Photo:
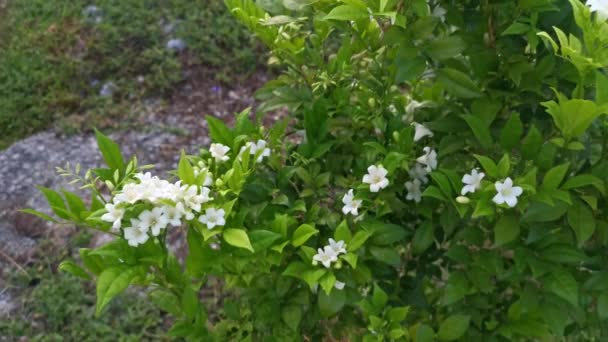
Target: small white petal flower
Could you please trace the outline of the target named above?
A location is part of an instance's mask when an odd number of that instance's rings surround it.
[[[124,202],[132,204],[142,199],[142,195],[137,183],[136,184],[131,183],[124,186],[121,193],[117,194],[114,199],[114,203],[116,204]]]
[[[409,200],[414,200],[418,204],[421,200],[421,194],[422,196],[421,187],[421,183],[419,179],[414,179],[413,181],[409,181],[405,183],[405,188],[406,186],[407,192],[406,199]]]
[[[215,158],[216,162],[221,162],[228,161],[229,157],[225,154],[231,149],[229,147],[218,143],[214,143],[210,146],[209,150],[213,158]]]
[[[417,162],[425,166],[426,171],[429,172],[437,168],[437,155],[436,151],[427,146],[422,149],[426,153],[418,158],[417,157]]]
[[[464,185],[461,191],[461,195],[463,196],[470,192],[473,193],[481,188],[481,182],[485,175],[482,171],[480,174],[477,169],[473,169],[470,174],[465,174],[462,179]]]
[[[406,107],[406,112],[408,115],[412,115],[416,112],[418,108],[421,108],[426,106],[431,103],[427,101],[420,102],[412,99],[408,104]]]
[[[199,221],[207,226],[208,229],[212,229],[217,226],[225,226],[225,213],[224,209],[207,208],[204,215],[199,216]]]
[[[167,218],[163,215],[164,211],[160,208],[156,207],[151,210],[146,210],[141,213],[138,218],[140,222],[140,228],[150,229],[153,236],[158,236],[162,230],[166,228],[168,222]]]
[[[354,196],[353,189],[350,189],[343,197],[342,201],[344,205],[342,209],[342,212],[346,215],[350,213],[353,215],[357,216],[358,214],[358,210],[361,206],[362,200],[358,200],[354,199]]]
[[[513,186],[512,180],[508,177],[502,183],[498,181],[495,184],[495,188],[497,192],[493,199],[494,202],[499,205],[505,203],[511,208],[516,206],[518,201],[517,197],[523,193],[523,189],[518,186]]]
[[[415,122],[411,124],[415,126],[414,143],[426,136],[433,137],[433,132],[423,125]]]
[[[271,152],[271,150],[270,149],[266,147],[267,143],[265,140],[258,140],[256,143],[252,142],[247,142],[241,149],[239,153],[239,160],[241,159],[241,155],[245,152],[248,148],[251,155],[255,155],[259,152],[261,152],[257,159],[257,162],[262,162],[264,157],[269,157]]]
[[[425,184],[429,181],[427,176],[429,172],[427,171],[425,167],[420,164],[416,163],[408,172],[409,176],[413,179],[417,179],[421,181],[421,182]]]
[[[108,212],[101,216],[101,220],[108,222],[112,222],[113,224],[112,228],[115,230],[120,229],[121,225],[121,221],[125,212],[125,210],[121,208],[117,208],[117,205],[109,203],[108,202],[105,206],[105,208]]]
[[[337,255],[331,248],[327,248],[330,246],[326,246],[325,248],[318,248],[318,253],[313,256],[313,262],[320,262],[322,263],[324,267],[329,268],[331,267],[331,263],[337,261]]]
[[[124,229],[124,237],[128,242],[129,245],[135,247],[141,244],[144,244],[149,238],[147,231],[134,226],[135,227],[129,227]]]
[[[180,201],[174,206],[162,206],[163,216],[167,219],[168,223],[175,227],[178,227],[182,225],[181,219],[185,214],[185,210],[183,205]]]
[[[342,240],[336,242],[334,239],[330,238],[329,241],[329,245],[325,248],[330,248],[336,255],[345,254],[346,254],[346,245],[344,241]]]
[[[367,168],[368,174],[364,175],[363,179],[363,183],[370,184],[370,192],[379,192],[380,189],[384,189],[389,185],[389,181],[386,176],[387,176],[388,172],[384,167],[372,165]]]
[[[345,283],[340,281],[337,281],[337,279],[334,285],[335,288],[339,290],[343,290],[345,286]]]
[[[596,12],[599,17],[603,19],[604,19],[608,18],[608,1],[606,0],[587,0],[586,4],[590,9],[591,11]]]

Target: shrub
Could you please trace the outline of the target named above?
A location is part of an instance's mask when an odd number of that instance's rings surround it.
[[[259,48],[253,43],[250,34],[234,20],[221,1],[189,1],[181,0],[134,2],[103,0],[92,3],[83,0],[33,1],[14,0],[9,3],[0,28],[0,147],[26,135],[47,127],[56,120],[75,114],[67,120],[62,120],[64,125],[79,128],[78,120],[88,122],[84,127],[107,125],[109,120],[128,111],[127,107],[136,99],[153,95],[162,95],[183,79],[183,69],[192,65],[204,65],[222,83],[252,71],[260,60],[255,53]],[[186,53],[180,54],[168,48],[169,41],[186,43]],[[179,50],[179,43],[171,46]]]
[[[249,0],[227,0],[228,8],[272,50],[272,61],[284,68],[283,74],[260,90],[261,111],[287,106],[293,118],[266,129],[248,119],[247,111],[239,114],[232,129],[208,117],[212,146],[193,156],[182,155],[174,181],[161,180],[139,170],[135,159],[124,163],[117,146],[99,133],[98,140],[109,168],[92,170],[87,184],[95,191],[90,209],[74,196],[43,190],[58,217],[117,235],[114,241],[96,250],[82,250],[84,269],[69,261],[62,268],[84,277],[97,276],[98,311],[130,284],[149,287],[151,298],[178,319],[169,333],[189,339],[249,340],[478,341],[537,339],[603,340],[607,328],[608,300],[604,251],[608,236],[605,207],[607,86],[608,24],[602,1],[593,2],[593,12],[579,1],[458,2],[374,0],[253,2]],[[210,320],[196,293],[210,277],[219,277],[225,284],[224,308]],[[184,224],[189,252],[183,263],[165,246],[165,232]]]

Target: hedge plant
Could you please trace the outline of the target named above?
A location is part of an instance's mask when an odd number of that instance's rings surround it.
[[[409,341],[605,340],[608,332],[608,269],[607,263],[608,223],[606,214],[608,81],[608,7],[606,1],[552,0],[489,1],[359,0],[225,0],[230,11],[273,51],[270,61],[284,72],[257,92],[261,103],[253,121],[248,110],[238,114],[233,128],[212,117],[206,118],[213,144],[192,155],[182,154],[178,169],[167,179],[155,177],[133,158],[125,162],[117,145],[101,133],[96,134],[107,168],[94,169],[77,179],[93,192],[90,204],[72,193],[42,188],[57,219],[115,235],[112,241],[96,249],[81,249],[79,262],[65,261],[61,269],[97,282],[97,311],[101,315],[108,301],[129,286],[140,286],[157,305],[176,319],[168,334],[188,340],[253,341]],[[209,309],[198,293],[210,279],[219,279],[224,286],[220,305]],[[264,112],[287,107],[290,117],[267,128],[261,125]],[[187,240],[187,254],[181,255],[167,245],[167,234],[176,230]]]

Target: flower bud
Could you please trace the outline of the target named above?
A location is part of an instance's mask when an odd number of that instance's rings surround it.
[[[334,268],[337,269],[341,269],[342,267],[342,262],[340,259],[334,264]]]
[[[368,105],[373,108],[375,107],[376,103],[375,99],[373,98],[369,98],[368,101]]]
[[[392,135],[394,140],[396,141],[394,142],[399,142],[400,135],[398,131],[394,131]]]
[[[108,180],[107,181],[106,179],[105,184],[111,192],[114,188],[114,186],[112,182]]]
[[[456,198],[456,202],[460,203],[461,204],[466,204],[470,203],[470,199],[468,197],[464,196],[459,196]]]
[[[398,90],[399,88],[395,85],[393,85],[390,87],[390,91],[393,92],[399,91]]]

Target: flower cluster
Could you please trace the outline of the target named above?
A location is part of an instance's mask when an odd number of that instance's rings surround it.
[[[503,182],[497,181],[495,184],[495,189],[498,193],[492,198],[493,202],[499,205],[506,204],[511,208],[516,206],[518,201],[518,197],[523,193],[523,189],[518,186],[514,186],[512,179],[508,176]],[[464,196],[469,193],[474,193],[481,188],[481,182],[485,176],[484,172],[480,172],[476,169],[473,169],[470,174],[465,174],[462,179],[464,185],[461,191],[461,195]],[[459,203],[468,203],[468,199],[465,197],[460,197]]]
[[[144,204],[147,209],[140,211],[135,217],[131,218],[128,226],[123,229],[125,238],[131,246],[137,246],[146,242],[149,237],[149,232],[153,236],[158,236],[169,225],[177,227],[182,225],[182,220],[192,220],[201,210],[203,205],[213,200],[210,196],[210,189],[205,186],[200,187],[192,185],[182,185],[180,181],[172,183],[147,173],[139,173],[134,176],[139,182],[126,183],[120,192],[116,193],[111,202],[105,205],[106,213],[100,217],[104,221],[113,223],[112,228],[116,230],[122,228],[124,216],[128,210],[137,211],[135,204]]]
[[[415,201],[417,203],[421,201],[422,197],[422,186],[428,182],[428,174],[437,168],[438,163],[437,158],[437,152],[429,146],[423,147],[424,154],[416,159],[416,164],[407,172],[412,179],[412,180],[405,183],[406,191],[407,189],[406,199]],[[414,141],[416,142],[425,137],[433,137],[433,132],[423,125],[415,122],[412,124],[415,128]]]
[[[325,268],[330,268],[332,263],[337,261],[340,254],[346,254],[346,246],[345,242],[341,240],[336,242],[335,240],[330,238],[329,241],[329,245],[327,245],[322,248],[318,248],[318,252],[313,257],[313,266],[320,262]]]

